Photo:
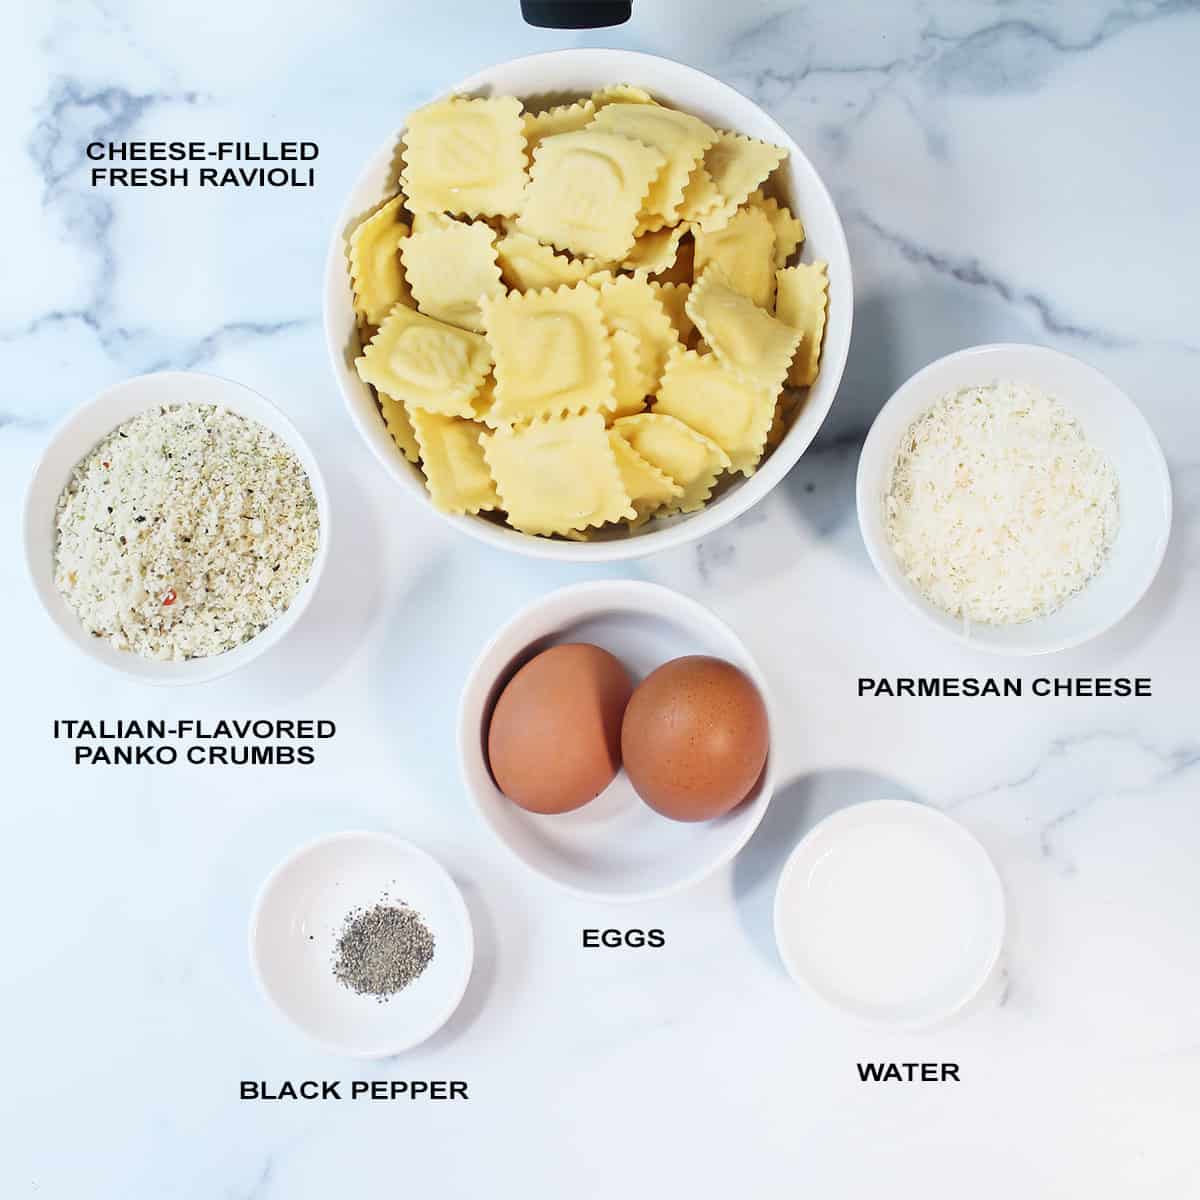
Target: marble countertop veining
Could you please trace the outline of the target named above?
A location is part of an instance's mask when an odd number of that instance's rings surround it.
[[[627,27],[582,35],[529,30],[507,0],[438,5],[64,0],[16,7],[3,50],[4,281],[0,303],[0,491],[9,517],[0,592],[7,628],[0,889],[4,920],[0,1195],[77,1200],[289,1200],[390,1191],[451,1196],[770,1196],[1055,1197],[1200,1197],[1200,831],[1196,613],[1200,610],[1200,228],[1197,224],[1200,7],[1194,0],[818,3],[639,0]],[[819,440],[769,499],[726,530],[623,571],[695,593],[735,626],[763,662],[785,718],[781,788],[759,833],[731,868],[689,892],[615,915],[618,923],[664,927],[669,948],[649,955],[582,953],[578,932],[611,914],[555,892],[508,861],[466,806],[457,775],[451,727],[461,678],[491,630],[546,589],[603,573],[514,559],[451,537],[432,516],[400,502],[342,413],[319,332],[320,276],[328,231],[357,167],[412,106],[490,61],[576,43],[645,49],[696,64],[750,94],[790,129],[830,184],[846,223],[856,276],[855,340],[841,393]],[[871,572],[854,522],[853,475],[859,445],[880,403],[910,372],[951,348],[998,339],[1041,341],[1087,358],[1136,397],[1167,449],[1176,493],[1176,525],[1166,565],[1147,600],[1111,634],[1049,662],[993,662],[912,623]],[[195,367],[240,379],[277,400],[320,447],[339,521],[325,584],[291,638],[244,673],[194,690],[149,693],[78,658],[41,615],[24,577],[17,530],[23,487],[55,420],[109,382],[162,367]],[[839,803],[882,795],[914,795],[955,813],[995,856],[1012,908],[1006,980],[970,1018],[935,1035],[891,1035],[855,1028],[788,985],[770,942],[770,894],[783,858],[803,829]],[[462,1010],[430,1044],[397,1060],[362,1066],[328,1058],[280,1023],[254,993],[244,929],[257,884],[279,858],[312,835],[352,826],[394,830],[439,854],[463,884],[479,934],[478,966]],[[50,729],[55,717],[327,716],[340,730],[311,770],[76,769]],[[284,192],[91,190],[83,146],[119,138],[308,139],[321,145],[315,188]],[[1151,675],[1154,698],[1128,701],[858,700],[858,675],[1048,673]],[[357,1078],[468,1079],[467,1105],[250,1104],[236,1098],[239,1079]],[[962,1084],[861,1086],[854,1063],[879,1059],[958,1061]]]

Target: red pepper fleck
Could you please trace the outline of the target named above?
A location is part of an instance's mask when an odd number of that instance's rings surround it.
[[[170,606],[177,600],[177,594],[175,589],[171,588],[164,593],[162,599],[162,606]]]
[[[111,468],[111,463],[108,461],[102,461],[102,467],[106,469]]]

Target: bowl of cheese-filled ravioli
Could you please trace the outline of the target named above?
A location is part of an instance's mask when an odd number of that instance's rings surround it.
[[[795,140],[763,110],[733,89],[694,68],[655,56],[616,50],[571,49],[487,67],[419,110],[372,156],[351,190],[332,236],[326,269],[324,324],[334,371],[351,419],[398,488],[469,536],[518,553],[583,563],[629,559],[694,540],[730,521],[767,495],[810,445],[833,403],[848,353],[853,303],[850,262],[842,226],[827,189]]]

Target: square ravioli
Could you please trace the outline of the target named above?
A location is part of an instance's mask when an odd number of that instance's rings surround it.
[[[624,485],[602,415],[588,412],[579,416],[535,421],[523,426],[502,428],[483,439],[485,455],[510,524],[527,533],[543,535],[565,535],[610,522],[633,519],[637,516]]]
[[[433,319],[403,306],[396,306],[354,363],[360,378],[377,389],[414,407],[451,416],[471,417],[474,413],[472,403],[491,365],[491,358],[486,341],[483,337]]]
[[[695,241],[695,272],[699,277],[710,263],[716,263],[732,287],[762,308],[768,309],[773,306],[775,290],[775,234],[768,216],[762,208],[747,206],[739,209],[721,229],[712,231],[697,230]]]
[[[396,303],[411,303],[406,286],[400,251],[410,231],[401,218],[404,198],[398,194],[359,223],[349,237],[348,256],[355,310],[367,324],[379,326]]]
[[[774,197],[766,196],[760,188],[750,196],[747,204],[762,210],[767,217],[775,235],[775,267],[780,268],[785,266],[792,255],[804,241],[806,236],[803,224],[786,206],[782,206]]]
[[[766,444],[768,450],[774,449],[782,442],[799,411],[801,404],[798,392],[785,390],[778,399],[771,428],[768,433]]]
[[[492,412],[495,402],[495,378],[493,373],[489,373],[482,382],[471,402],[472,418],[494,427],[505,423],[492,416]]]
[[[505,423],[591,411],[610,412],[614,406],[614,386],[607,330],[595,289],[585,282],[571,286],[486,300],[483,309],[487,338],[495,360],[496,396],[490,416]]]
[[[531,177],[518,227],[540,241],[585,258],[618,261],[633,248],[638,215],[651,184],[665,161],[661,152],[629,138],[590,127],[580,131],[557,134],[543,139],[535,151]]]
[[[653,105],[657,103],[650,93],[639,87],[628,83],[619,83],[606,86],[593,92],[590,98],[597,112],[606,105],[616,103],[633,103]]]
[[[641,456],[625,438],[615,429],[609,429],[609,438],[625,488],[639,521],[681,497],[684,489],[675,480]]]
[[[420,451],[427,488],[435,507],[444,512],[459,515],[472,514],[497,508],[499,504],[497,491],[484,457],[480,437],[486,430],[477,422],[412,408],[410,415]]]
[[[614,391],[614,401],[613,416],[630,415],[645,410],[647,397],[646,376],[642,362],[641,348],[636,337],[624,329],[613,329],[609,335],[610,355],[613,369]]]
[[[521,102],[512,96],[475,99],[456,97],[420,108],[410,116],[404,139],[402,183],[410,211],[448,212],[473,217],[515,215],[520,209],[527,180],[525,138]]]
[[[722,202],[722,197],[711,175],[701,160],[694,169],[685,187],[679,210],[679,219],[684,222],[695,223]]]
[[[626,270],[639,274],[657,275],[668,271],[676,265],[681,240],[688,232],[688,226],[682,224],[642,234],[635,239],[635,244],[621,265]]]
[[[652,273],[648,277],[652,283],[660,283],[669,284],[673,283],[691,285],[695,276],[695,238],[689,234],[684,236],[679,245],[674,263],[665,270]]]
[[[785,149],[744,135],[722,132],[717,140],[705,153],[703,164],[715,187],[718,199],[697,219],[702,229],[709,230],[721,228],[737,210],[788,155]]]
[[[652,183],[642,206],[640,221],[643,230],[656,230],[678,221],[678,213],[690,176],[708,148],[718,139],[717,131],[693,115],[657,105],[616,102],[603,107],[597,114],[590,128],[616,133],[659,150],[665,161]]]
[[[643,277],[620,276],[599,281],[597,288],[605,322],[611,330],[625,330],[638,341],[642,366],[644,395],[655,391],[670,352],[678,343],[675,328],[660,301],[655,287]]]
[[[694,329],[694,325],[686,311],[686,304],[690,289],[690,283],[669,283],[652,280],[651,285],[664,310],[675,327],[678,338],[682,344],[686,344]]]
[[[494,230],[484,222],[447,221],[444,225],[415,232],[405,239],[401,253],[409,287],[420,311],[443,322],[479,333],[484,332],[480,302],[482,298],[506,294],[497,261]]]
[[[789,325],[768,313],[732,287],[717,265],[713,264],[707,268],[697,284],[692,287],[686,303],[687,312],[703,339],[721,362],[750,383],[765,389],[775,397],[784,384],[800,334]]]
[[[788,382],[795,387],[811,386],[818,376],[827,305],[829,280],[825,261],[811,264],[802,264],[778,271],[778,317],[799,332],[800,338],[788,376]]]
[[[384,423],[397,447],[411,464],[419,462],[421,456],[409,412],[404,404],[376,388],[376,397]]]
[[[550,136],[582,129],[591,123],[596,111],[595,101],[590,98],[573,103],[561,105],[535,113],[525,113],[524,128],[528,153],[531,157],[541,141]]]
[[[459,223],[458,219],[443,212],[423,211],[418,211],[412,214],[412,233],[416,234],[449,228]]]
[[[730,458],[731,469],[749,477],[753,473],[763,454],[766,439],[774,418],[776,406],[775,393],[751,384],[723,366],[715,356],[680,350],[672,354],[653,408],[653,413],[675,417],[720,446]]]
[[[720,446],[675,417],[663,414],[645,413],[617,419],[612,428],[626,440],[640,456],[674,480],[683,491],[672,502],[668,511],[690,512],[700,509],[706,503],[719,476],[731,467],[730,460]]]
[[[599,268],[593,260],[572,258],[555,252],[552,247],[542,244],[528,234],[515,231],[500,239],[495,245],[502,276],[506,283],[516,291],[523,292],[574,284],[586,278]]]

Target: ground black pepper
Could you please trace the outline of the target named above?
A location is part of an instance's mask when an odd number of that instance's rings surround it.
[[[380,903],[369,909],[354,909],[347,917],[335,947],[333,969],[335,977],[345,986],[359,994],[375,996],[384,1001],[411,984],[428,966],[434,956],[435,940],[419,914],[406,904]]]

